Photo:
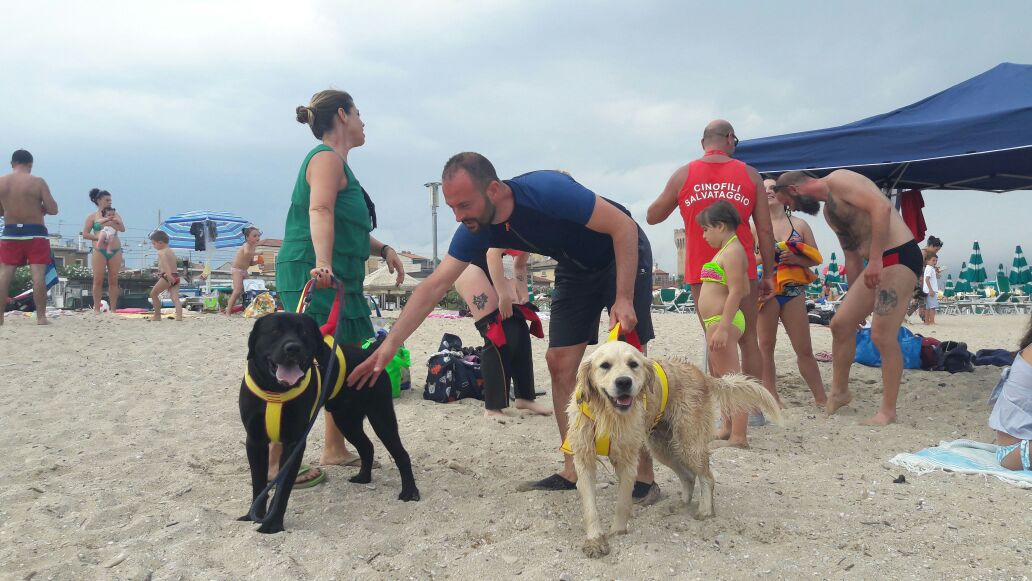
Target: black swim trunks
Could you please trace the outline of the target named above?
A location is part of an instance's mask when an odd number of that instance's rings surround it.
[[[898,264],[901,264],[911,269],[920,280],[924,269],[924,256],[917,243],[913,239],[904,244],[883,252],[883,267],[887,267]]]
[[[608,267],[598,270],[582,270],[560,262],[555,271],[556,281],[551,307],[551,317],[549,327],[549,347],[560,347],[576,345],[582,343],[597,344],[601,312],[610,308],[615,301],[616,289],[616,268],[615,260]],[[643,231],[638,228],[638,267],[633,295],[633,305],[638,321],[635,329],[642,345],[655,337],[651,317],[652,289],[652,254],[650,244]]]

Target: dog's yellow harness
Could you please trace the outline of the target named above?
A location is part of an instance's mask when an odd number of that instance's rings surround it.
[[[322,389],[321,373],[316,361],[305,375],[300,385],[285,392],[272,392],[262,389],[250,375],[249,370],[245,370],[245,386],[256,396],[266,402],[265,419],[265,425],[266,433],[272,443],[278,443],[280,438],[283,404],[293,400],[302,395],[307,389],[311,383],[313,368],[315,373],[316,396],[310,412],[309,420],[315,415],[321,397]],[[342,350],[339,346],[336,351],[339,369],[334,387],[327,401],[337,397],[343,385],[346,373],[346,361]],[[332,349],[332,337],[326,336],[324,340]]]
[[[650,432],[660,422],[668,402],[669,386],[667,375],[661,365],[653,360],[653,366],[661,386],[661,403],[659,412],[649,427]],[[600,433],[596,429],[595,438],[596,455],[608,456],[610,452],[610,438],[608,434]],[[595,420],[586,401],[583,401],[583,386],[578,384],[575,389],[574,396],[579,405],[581,414],[589,419]],[[569,443],[568,435],[560,448],[566,455],[573,455],[573,450]],[[611,331],[608,341],[618,340],[619,324]],[[643,403],[647,410],[647,396],[643,394]]]

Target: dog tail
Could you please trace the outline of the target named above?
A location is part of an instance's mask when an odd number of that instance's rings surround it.
[[[730,374],[717,378],[709,378],[710,384],[710,390],[721,410],[721,414],[732,415],[739,413],[752,413],[758,410],[763,413],[766,418],[776,424],[782,424],[782,419],[780,409],[773,397],[758,381],[741,374]]]

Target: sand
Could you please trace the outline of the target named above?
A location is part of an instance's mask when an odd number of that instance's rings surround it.
[[[577,492],[515,493],[516,481],[547,476],[561,464],[554,419],[515,413],[501,422],[484,418],[480,401],[435,404],[421,398],[427,353],[434,351],[443,332],[457,333],[470,345],[478,342],[471,320],[429,319],[407,343],[414,358],[414,389],[395,401],[402,437],[411,455],[423,501],[401,503],[398,473],[377,441],[377,454],[383,463],[370,486],[346,482],[356,468],[329,467],[327,484],[293,494],[286,518],[287,533],[262,535],[237,518],[248,509],[250,487],[237,400],[251,320],[208,315],[158,323],[83,313],[59,317],[48,328],[14,315],[0,331],[0,415],[6,444],[0,486],[0,579],[520,579],[867,578],[1020,578],[1032,569],[1032,520],[1028,493],[993,479],[936,473],[918,477],[886,463],[893,455],[961,437],[991,442],[986,399],[1000,371],[983,367],[970,374],[905,371],[898,424],[879,430],[857,424],[875,411],[880,395],[879,369],[854,367],[854,404],[830,419],[817,412],[798,374],[785,336],[778,345],[780,391],[788,406],[785,425],[751,429],[752,450],[720,449],[713,452],[717,517],[700,523],[691,519],[679,500],[675,476],[664,466],[656,467],[663,498],[651,507],[635,508],[628,535],[614,539],[610,556],[592,561],[581,555],[583,528]],[[974,349],[1014,346],[1028,316],[942,316],[938,327],[913,326],[915,332],[965,341]],[[659,315],[653,354],[700,357],[701,333],[691,315]],[[600,510],[606,527],[611,520],[615,487],[609,467],[600,471]],[[534,365],[539,386],[549,389],[543,342],[538,341]],[[321,420],[310,441],[305,461],[316,461],[323,442]],[[831,348],[828,329],[811,327],[816,350]],[[821,363],[824,379],[830,382],[831,366]],[[905,473],[907,484],[891,483]]]

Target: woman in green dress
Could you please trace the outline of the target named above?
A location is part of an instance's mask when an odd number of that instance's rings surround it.
[[[276,259],[276,287],[285,309],[298,311],[301,291],[309,279],[315,279],[318,287],[305,313],[322,325],[328,317],[335,295],[330,278],[330,273],[344,284],[342,324],[338,340],[345,344],[358,344],[374,335],[369,308],[362,291],[366,262],[370,255],[384,258],[400,285],[404,276],[403,266],[395,250],[369,235],[376,223],[373,206],[348,164],[348,152],[365,143],[364,124],[351,96],[344,91],[326,90],[315,94],[309,105],[296,108],[297,122],[309,125],[315,138],[321,142],[308,153],[300,167],[287,216],[283,243]],[[345,447],[345,438],[326,414],[326,439],[320,465],[353,465],[359,458]],[[318,467],[298,476],[299,483],[321,480]],[[279,450],[274,449],[270,457],[270,472],[278,471]]]

